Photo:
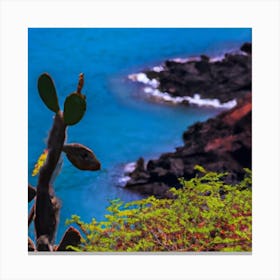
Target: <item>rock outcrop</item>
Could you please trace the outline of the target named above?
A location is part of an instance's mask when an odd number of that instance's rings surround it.
[[[198,93],[202,99],[218,99],[221,103],[225,103],[235,99],[243,97],[247,92],[251,92],[251,71],[252,59],[251,54],[252,50],[251,43],[246,43],[241,46],[240,50],[234,53],[227,53],[222,59],[211,59],[205,55],[201,55],[199,59],[197,58],[191,59],[185,62],[183,61],[169,60],[165,62],[161,70],[162,71],[147,70],[145,73],[148,79],[157,81],[158,84],[157,89],[161,92],[169,93],[172,97],[184,97],[186,96],[193,97]]]
[[[230,110],[222,113],[215,118],[210,119],[205,122],[199,122],[191,126],[183,135],[184,146],[176,148],[176,152],[162,154],[158,159],[150,160],[145,166],[142,159],[138,160],[135,170],[129,174],[131,178],[126,185],[127,189],[147,195],[154,195],[160,198],[171,196],[168,191],[170,187],[179,187],[178,178],[183,177],[188,180],[196,175],[194,168],[195,165],[201,165],[206,169],[210,171],[225,172],[230,172],[225,180],[229,183],[235,183],[241,181],[244,175],[244,168],[252,168],[252,162],[251,124],[252,120],[252,97],[251,93],[247,93],[239,101],[237,106]]]

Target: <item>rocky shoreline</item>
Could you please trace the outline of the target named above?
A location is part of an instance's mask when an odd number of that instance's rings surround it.
[[[145,86],[143,90],[146,95],[159,101],[178,103],[183,103],[189,105],[207,106],[220,107],[228,109],[233,108],[236,104],[236,100],[243,97],[249,91],[251,91],[251,72],[252,66],[251,47],[251,43],[244,43],[239,50],[231,53],[227,53],[222,57],[211,58],[205,55],[198,57],[183,59],[168,60],[162,65],[148,69],[140,73],[129,75],[130,80],[144,84]]]
[[[245,43],[237,54],[226,54],[222,60],[213,62],[207,57],[203,55],[200,60],[182,62],[166,61],[165,66],[157,71],[151,71],[146,72],[147,77],[156,85],[156,89],[168,93],[175,98],[187,96],[192,98],[198,92],[203,99],[218,99],[221,104],[236,100],[236,104],[232,108],[205,122],[196,123],[183,133],[183,146],[177,147],[175,152],[162,154],[158,159],[149,160],[146,164],[143,158],[138,159],[135,169],[129,173],[130,180],[126,183],[125,188],[146,195],[154,195],[160,198],[169,197],[170,193],[168,191],[170,187],[179,187],[178,178],[183,177],[188,180],[197,174],[193,167],[198,164],[210,171],[229,172],[225,180],[229,183],[235,183],[242,180],[245,173],[244,168],[252,168],[252,145],[251,141],[252,119],[251,69],[251,43]]]

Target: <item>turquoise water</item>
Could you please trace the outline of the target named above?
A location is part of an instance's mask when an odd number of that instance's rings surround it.
[[[102,164],[102,169],[97,172],[80,171],[72,166],[65,157],[61,174],[55,180],[55,191],[62,204],[59,229],[57,237],[58,241],[66,228],[65,220],[73,214],[78,214],[84,221],[90,221],[92,217],[103,219],[110,199],[119,198],[128,201],[142,197],[122,188],[119,182],[126,164],[135,161],[141,156],[147,159],[154,158],[164,152],[173,151],[175,147],[182,144],[181,135],[187,127],[197,121],[201,121],[217,114],[218,110],[206,108],[197,108],[153,103],[141,97],[141,88],[127,79],[128,75],[159,64],[168,58],[185,57],[203,54],[216,56],[230,50],[239,48],[242,43],[251,40],[251,29],[88,29],[39,29],[33,28],[28,31],[28,152],[29,159],[28,166],[29,182],[36,187],[37,177],[30,176],[37,159],[44,149],[49,130],[52,124],[52,113],[44,106],[37,92],[37,79],[41,73],[48,72],[54,79],[61,107],[66,96],[75,90],[79,73],[84,72],[85,82],[83,92],[87,97],[87,112],[79,124],[68,128],[68,142],[79,142],[93,149]],[[32,226],[29,235],[34,236]]]

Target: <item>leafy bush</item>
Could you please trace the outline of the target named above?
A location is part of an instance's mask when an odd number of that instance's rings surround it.
[[[171,189],[174,199],[157,199],[152,196],[141,200],[125,203],[117,199],[112,201],[107,209],[109,213],[104,221],[97,222],[94,218],[91,223],[83,223],[79,216],[73,215],[68,224],[75,223],[84,235],[80,246],[72,249],[79,251],[101,251],[105,252],[120,251],[124,252],[159,251],[227,251],[234,252],[251,251],[252,243],[252,175],[250,170],[246,169],[246,176],[242,182],[233,186],[225,184],[222,179],[226,175],[213,172],[206,172],[201,166],[195,167],[202,175],[187,181],[179,179],[182,186],[180,189]]]

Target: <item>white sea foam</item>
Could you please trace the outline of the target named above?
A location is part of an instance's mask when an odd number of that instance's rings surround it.
[[[164,70],[164,66],[160,65],[161,66],[155,66],[151,69],[156,72],[160,72]]]
[[[189,57],[187,58],[176,58],[169,60],[172,61],[173,61],[177,63],[183,63],[181,64],[193,61],[199,61],[202,59],[199,57]]]
[[[132,74],[127,77],[130,79],[130,80],[139,82],[153,87],[154,88],[158,87],[159,86],[159,82],[155,79],[149,79],[145,73],[135,73],[137,74]]]
[[[180,97],[179,96],[175,97],[171,96],[168,92],[162,92],[156,88],[160,85],[158,81],[154,79],[150,80],[145,73],[139,73],[137,74],[133,74],[129,75],[129,79],[133,81],[139,82],[145,84],[144,92],[154,99],[175,104],[182,103],[187,101],[190,104],[196,105],[200,107],[210,107],[230,109],[234,107],[237,103],[235,99],[227,102],[226,103],[222,103],[217,99],[202,99],[199,94],[196,94],[192,97],[188,96]]]
[[[126,164],[124,168],[124,174],[128,174],[134,171],[136,167],[136,162],[131,162],[127,164]]]
[[[150,80],[145,73],[139,73],[137,74],[133,74],[129,75],[129,79],[142,83],[149,86],[144,88],[144,92],[157,100],[176,104],[185,102],[186,101],[190,104],[196,105],[202,107],[210,107],[230,109],[234,107],[237,103],[236,100],[232,100],[225,103],[221,103],[218,99],[202,99],[199,94],[196,94],[192,97],[188,96],[180,97],[175,97],[171,96],[168,92],[162,92],[156,88],[160,85],[158,81],[154,79]]]
[[[201,107],[209,107],[229,109],[233,108],[237,105],[237,101],[234,99],[228,102],[222,103],[217,99],[202,99],[198,93],[193,96],[175,97],[171,96],[168,92],[161,92],[158,88],[160,84],[156,79],[149,79],[145,73],[136,73],[128,76],[130,80],[141,83],[145,85],[144,91],[148,96],[153,98],[159,101],[167,102],[176,104],[186,102],[186,101],[191,104]],[[179,63],[186,63],[192,61],[200,61],[202,57],[190,57],[186,58],[176,58],[169,60]],[[221,61],[225,59],[226,54],[222,54],[224,55],[220,55],[210,58],[209,61],[211,63]],[[152,68],[153,71],[158,72],[164,71],[165,67],[161,65],[160,66],[156,66]],[[227,52],[231,54],[236,54],[247,55],[246,53],[239,50],[235,51],[231,50],[233,51]]]
[[[211,63],[218,62],[224,60],[225,56],[226,55],[219,55],[221,56],[216,56],[209,59],[210,64]]]
[[[211,107],[220,108],[230,109],[236,106],[237,105],[237,101],[234,99],[230,101],[223,103],[222,103],[217,99],[202,99],[199,94],[195,94],[194,97],[186,97],[188,101],[190,104],[194,104],[200,106],[207,106]]]
[[[186,101],[190,104],[195,105],[201,107],[210,107],[219,108],[230,109],[236,106],[237,105],[237,101],[235,99],[224,103],[222,103],[217,99],[202,99],[200,95],[195,93],[193,97],[188,96],[180,97],[173,97],[167,92],[162,92],[157,89],[154,89],[150,87],[145,87],[144,90],[145,93],[150,95],[153,98],[159,101],[169,102],[172,103],[176,104],[186,102]]]
[[[127,163],[124,167],[123,171],[123,175],[118,179],[118,182],[121,187],[123,187],[127,184],[126,183],[132,178],[128,175],[135,170],[136,166],[136,162],[129,162],[131,163]]]
[[[193,62],[201,61],[203,59],[200,57],[189,57],[187,58],[178,58],[172,59],[170,60],[178,63],[182,63]],[[212,57],[209,58],[209,62],[212,63],[216,62],[221,61],[224,59],[225,59],[225,54],[221,55],[220,55]]]
[[[123,176],[119,178],[118,181],[120,187],[125,187],[126,183],[131,179],[130,176]]]

